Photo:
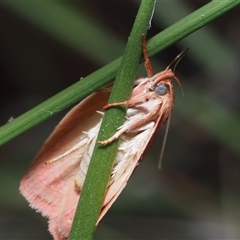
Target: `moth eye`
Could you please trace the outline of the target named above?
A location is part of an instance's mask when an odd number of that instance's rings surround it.
[[[161,84],[157,86],[156,85],[155,92],[159,95],[165,95],[167,93],[167,89],[166,85],[162,84]]]

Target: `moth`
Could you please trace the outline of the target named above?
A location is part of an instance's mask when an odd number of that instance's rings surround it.
[[[29,168],[20,183],[20,191],[34,209],[49,219],[49,230],[55,240],[66,240],[68,237],[81,191],[102,119],[102,114],[98,112],[111,107],[123,105],[128,107],[125,121],[115,134],[108,139],[98,142],[98,144],[107,145],[119,137],[119,144],[105,198],[98,221],[99,222],[119,195],[125,186],[132,173],[139,163],[156,135],[160,130],[169,117],[174,103],[174,91],[172,79],[176,80],[181,87],[180,82],[173,71],[171,70],[171,66],[179,61],[183,54],[179,54],[174,61],[165,70],[153,75],[151,65],[146,48],[146,39],[143,35],[143,54],[148,77],[144,78],[138,79],[129,100],[122,102],[107,104],[109,92],[99,91],[92,94],[77,105],[66,115],[46,141]]]

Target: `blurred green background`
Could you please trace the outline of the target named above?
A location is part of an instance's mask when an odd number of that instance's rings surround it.
[[[172,117],[168,139],[161,171],[157,168],[159,153],[162,142],[162,133],[156,141],[148,154],[132,176],[127,186],[99,225],[94,239],[240,239],[240,209],[239,205],[240,197],[240,96],[238,92],[240,87],[240,45],[239,6],[198,31],[158,54],[152,60],[155,73],[164,69],[184,47],[190,47],[190,51],[177,67],[177,74],[181,80],[184,91],[184,98],[176,85],[176,102]],[[0,2],[0,77],[1,81],[0,96],[1,101],[0,116],[0,125],[5,124],[10,117],[17,117],[87,75],[122,55],[129,34],[140,2],[133,1],[66,1]],[[0,154],[0,239],[52,239],[47,230],[47,220],[28,207],[28,203],[19,194],[18,188],[20,180],[38,150],[62,117],[66,114],[67,109],[1,147]],[[155,13],[148,38],[159,32],[205,4],[208,1],[177,1],[165,2],[157,1]],[[137,76],[147,76],[141,65]]]

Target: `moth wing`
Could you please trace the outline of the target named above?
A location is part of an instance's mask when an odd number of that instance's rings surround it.
[[[65,194],[69,193],[68,189],[74,190],[75,186],[75,179],[83,155],[87,147],[87,141],[90,141],[82,131],[87,131],[96,125],[101,120],[102,116],[95,111],[102,110],[102,106],[106,105],[109,94],[108,92],[96,92],[91,95],[74,107],[62,120],[44,144],[44,145],[35,158],[20,183],[20,191],[25,198],[29,201],[31,207],[34,208],[44,216],[46,216],[51,219],[55,218],[61,210],[61,201]],[[81,147],[74,151],[74,154],[70,154],[55,162],[46,165],[45,162],[59,156],[70,149],[77,144],[81,145]]]

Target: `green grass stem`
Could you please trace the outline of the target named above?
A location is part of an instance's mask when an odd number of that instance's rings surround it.
[[[91,160],[84,183],[79,202],[76,212],[69,240],[78,239],[92,239],[97,220],[101,210],[110,176],[114,160],[117,150],[117,141],[114,142],[106,146],[101,146],[96,143]],[[127,100],[130,96],[136,73],[139,63],[142,51],[142,34],[146,34],[149,23],[152,15],[155,0],[142,0],[141,4],[125,49],[125,50],[110,97],[110,102],[117,102]],[[105,140],[111,136],[116,132],[117,128],[123,124],[125,117],[126,108],[110,108],[104,115],[103,121],[100,129],[98,139]]]

